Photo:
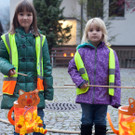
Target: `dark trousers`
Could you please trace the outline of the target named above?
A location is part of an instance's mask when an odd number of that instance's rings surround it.
[[[102,105],[86,104],[82,103],[81,106],[82,110],[82,114],[81,123],[82,121],[81,128],[81,135],[91,135],[92,133],[92,126],[95,125],[95,135],[106,135],[106,117],[108,105]]]

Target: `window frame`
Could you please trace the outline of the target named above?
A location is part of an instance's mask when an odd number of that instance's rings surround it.
[[[109,7],[108,16],[110,20],[115,20],[113,19],[118,20],[126,19],[125,18],[125,8],[126,4],[125,6],[125,1],[122,2],[124,2],[121,6],[124,6],[122,7],[121,8],[121,9],[120,9],[120,5],[119,7],[119,4],[116,10],[119,10],[121,10],[123,8],[123,9],[122,13],[123,12],[122,14],[124,15],[117,15],[117,14],[114,16],[110,16],[110,7],[111,9],[110,5],[110,1],[116,1],[117,3],[117,0],[109,0]],[[117,4],[113,5],[116,6],[116,5]],[[115,13],[116,13],[116,12],[115,11]]]

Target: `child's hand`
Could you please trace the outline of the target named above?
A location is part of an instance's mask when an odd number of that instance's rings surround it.
[[[81,88],[87,88],[88,87],[88,83],[86,83],[82,85]]]
[[[118,104],[114,104],[116,105],[113,105],[111,106],[117,109],[122,105]]]
[[[9,69],[9,76],[11,76],[15,74],[16,74],[15,69],[11,69],[10,71]]]

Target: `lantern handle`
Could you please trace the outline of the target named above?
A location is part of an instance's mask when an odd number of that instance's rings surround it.
[[[119,135],[119,130],[116,130],[113,125],[111,120],[110,115],[111,114],[107,113],[107,118],[110,126],[115,134]]]
[[[14,110],[14,106],[9,110],[8,114],[8,118],[9,122],[13,125],[15,125],[15,122],[12,118],[12,113]]]

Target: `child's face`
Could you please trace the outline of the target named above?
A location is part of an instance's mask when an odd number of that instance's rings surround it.
[[[92,43],[97,44],[102,41],[103,34],[100,28],[96,26],[92,23],[90,26],[90,28],[88,32],[88,38]]]
[[[19,12],[17,18],[18,16],[18,21],[21,27],[23,27],[26,33],[28,32],[31,24],[32,24],[33,20],[33,16],[32,12],[27,12],[26,10],[22,12]]]

